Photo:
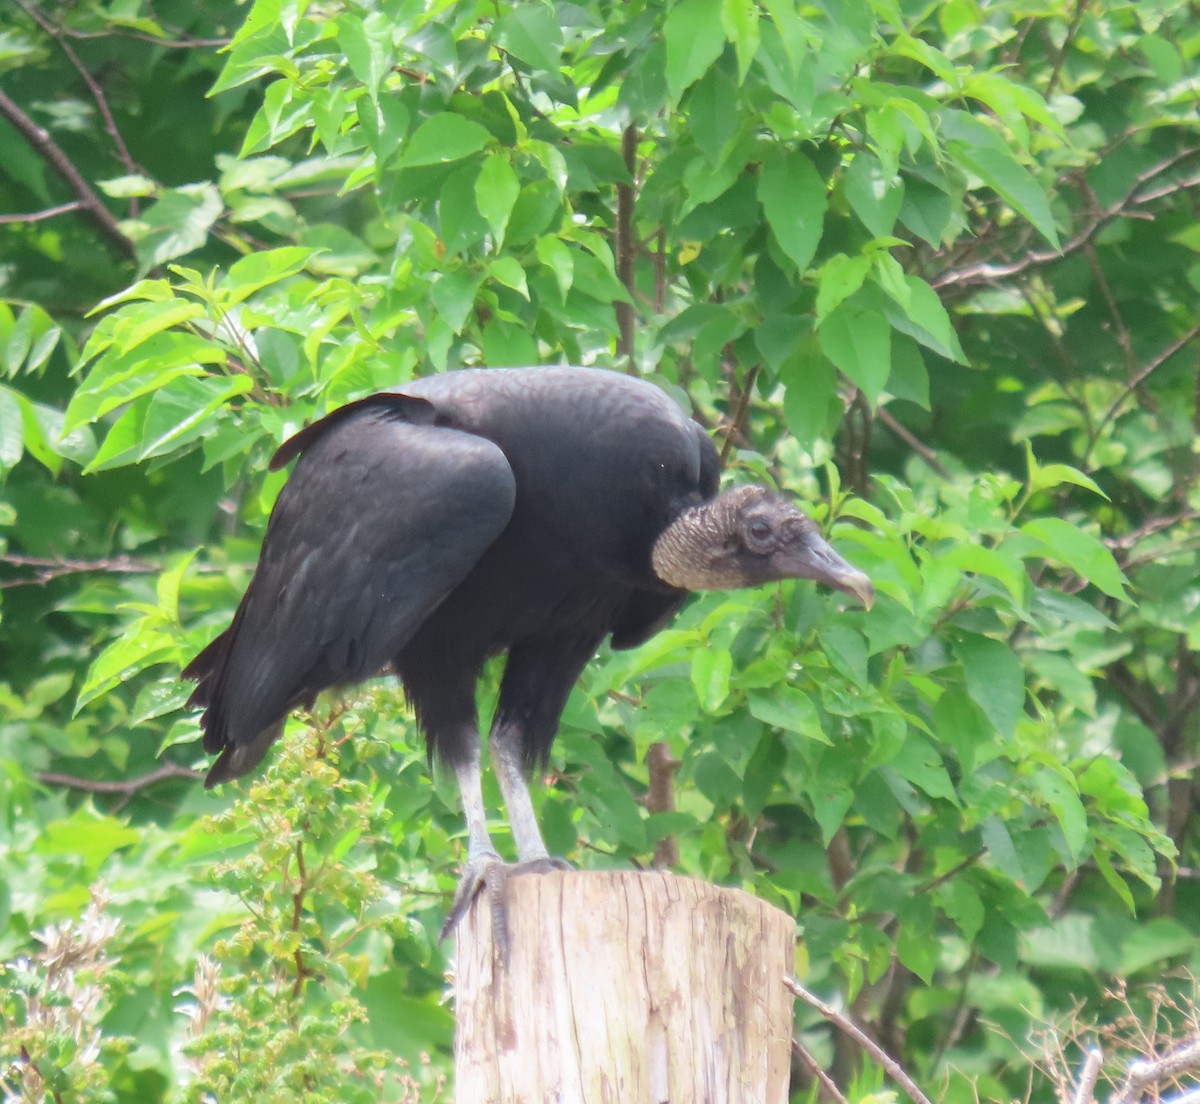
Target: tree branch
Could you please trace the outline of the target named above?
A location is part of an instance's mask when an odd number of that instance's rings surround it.
[[[823,1001],[790,977],[785,977],[783,981],[786,988],[799,998],[807,1003],[861,1046],[906,1093],[915,1104],[933,1104],[929,1099],[896,1061],[848,1017]],[[1124,1102],[1110,1102],[1110,1104],[1124,1104]]]
[[[812,1055],[794,1035],[792,1041],[792,1050],[793,1054],[810,1075],[814,1078],[825,1096],[836,1104],[848,1104],[846,1097],[842,1094],[835,1082],[829,1076]]]
[[[62,33],[61,28],[53,23],[34,5],[23,0],[16,0],[22,10],[56,41],[87,87],[103,118],[105,128],[116,148],[118,157],[128,174],[133,174],[142,170],[134,161],[117,126],[102,88],[82,62]],[[131,201],[131,212],[137,216],[137,197]]]
[[[1095,429],[1084,460],[1085,468],[1090,458],[1092,449],[1103,431],[1111,422],[1124,404],[1150,375],[1200,335],[1200,325],[1196,325],[1144,365],[1128,382],[1125,389],[1113,402]]]
[[[1142,193],[1143,186],[1165,173],[1182,161],[1200,152],[1200,147],[1188,147],[1139,174],[1133,186],[1124,197],[1108,207],[1095,212],[1082,228],[1058,250],[1028,251],[1019,260],[1002,263],[982,262],[944,271],[930,279],[930,284],[936,289],[952,286],[973,286],[992,283],[1071,255],[1086,246],[1107,223],[1119,217],[1145,218],[1149,216],[1132,208],[1166,196],[1189,190],[1196,182],[1189,178],[1168,182],[1151,191]]]
[[[159,782],[174,779],[198,780],[204,776],[201,772],[172,763],[168,763],[145,774],[124,780],[107,780],[89,779],[56,772],[38,772],[34,776],[38,782],[48,786],[57,786],[97,794],[130,796]]]
[[[122,232],[116,219],[99,198],[51,135],[22,110],[4,91],[0,89],[0,115],[12,125],[69,186],[76,196],[81,207],[95,223],[101,234],[118,253],[131,260],[136,260],[136,249],[133,241]]]
[[[161,571],[161,565],[122,555],[111,559],[91,560],[76,560],[59,557],[48,558],[4,553],[0,558],[0,564],[37,569],[37,573],[31,577],[0,581],[0,590],[24,586],[43,586],[57,578],[72,574],[88,573],[135,574],[152,574]]]
[[[8,215],[0,215],[0,224],[18,224],[33,223],[56,217],[62,214],[81,209],[82,205],[78,199],[40,211]]]
[[[912,450],[922,457],[929,466],[940,476],[948,478],[948,472],[938,459],[933,449],[923,443],[882,406],[876,409],[875,416],[882,424]]]
[[[1200,1067],[1200,1037],[1189,1041],[1164,1056],[1131,1062],[1128,1067],[1126,1080],[1118,1091],[1109,1097],[1108,1104],[1134,1104],[1148,1086],[1172,1079],[1185,1072]]]

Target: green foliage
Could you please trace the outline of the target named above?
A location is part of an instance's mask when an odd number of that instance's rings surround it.
[[[683,872],[748,888],[799,917],[807,985],[845,994],[855,1014],[951,1103],[1023,1093],[1042,1020],[1137,1013],[1139,981],[1198,964],[1195,868],[1199,623],[1195,350],[1200,241],[1189,196],[1196,174],[1196,30],[1187,4],[849,3],[358,3],[28,4],[0,13],[0,124],[0,256],[0,962],[0,1079],[14,1099],[429,1099],[439,1091],[451,1037],[437,933],[463,846],[451,785],[428,774],[396,691],[372,683],[345,711],[297,723],[273,761],[235,797],[201,794],[187,769],[204,765],[178,670],[231,616],[283,477],[264,470],[272,449],[302,424],[347,400],[444,368],[570,362],[637,370],[668,389],[715,433],[732,479],[762,479],[817,502],[816,517],[880,593],[869,614],[802,584],[694,599],[667,629],[634,653],[601,653],[572,697],[538,805],[549,843],[583,866],[645,862],[672,836]],[[95,930],[87,1018],[45,1013],[64,991],[35,933]],[[675,809],[648,808],[648,748],[659,743],[677,763]],[[1189,990],[1172,980],[1149,1002],[1184,1024]],[[875,1070],[837,1069],[863,1096],[885,1097]],[[797,1027],[838,1068],[823,1031],[801,1011]],[[88,900],[101,879],[111,899],[101,914]],[[1131,985],[1118,1014],[1105,990]]]

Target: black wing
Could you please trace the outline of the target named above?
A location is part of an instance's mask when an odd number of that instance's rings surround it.
[[[515,479],[503,452],[490,441],[456,429],[402,421],[405,411],[377,401],[348,417],[341,412],[303,431],[302,458],[280,495],[270,521],[258,567],[230,628],[195,658],[183,674],[200,680],[191,704],[204,707],[205,751],[222,753],[205,780],[208,786],[243,775],[255,766],[276,736],[288,712],[329,686],[352,683],[375,675],[393,659],[431,611],[462,581],[509,521],[515,497]]]

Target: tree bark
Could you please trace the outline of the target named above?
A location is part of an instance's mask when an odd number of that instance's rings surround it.
[[[782,981],[793,971],[795,927],[792,917],[743,892],[657,872],[559,872],[515,877],[507,888],[508,962],[493,941],[490,907],[484,893],[457,929],[456,1101],[460,1104],[618,1104],[785,1104],[788,1093],[793,1002]]]

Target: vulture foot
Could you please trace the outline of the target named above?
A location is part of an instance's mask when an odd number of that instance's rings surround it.
[[[509,879],[527,874],[540,874],[575,869],[567,860],[556,856],[547,856],[513,864],[505,863],[493,853],[468,861],[456,891],[454,900],[439,937],[442,941],[454,930],[465,915],[477,895],[486,888],[488,906],[491,910],[493,937],[500,951],[502,960],[507,965],[509,954],[509,939],[507,913],[507,887]]]

